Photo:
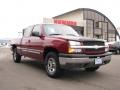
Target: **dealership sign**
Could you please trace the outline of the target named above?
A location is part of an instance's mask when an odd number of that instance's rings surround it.
[[[77,22],[75,21],[66,20],[56,19],[44,18],[43,21],[43,23],[48,24],[61,24],[68,25],[77,26]]]
[[[77,22],[73,21],[63,20],[54,19],[54,23],[56,24],[60,24],[71,25],[76,26]]]

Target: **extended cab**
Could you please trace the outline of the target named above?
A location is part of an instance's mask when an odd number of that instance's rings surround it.
[[[23,32],[23,37],[19,39],[17,39],[14,43],[10,44],[12,45],[13,57],[14,62],[19,63],[21,60],[21,56],[23,56],[36,59],[42,61],[40,62],[44,63],[46,72],[47,72],[48,76],[53,77],[60,75],[60,72],[62,68],[85,68],[86,71],[94,71],[98,69],[101,65],[104,65],[110,62],[111,58],[111,53],[107,51],[109,51],[109,48],[106,44],[105,46],[105,41],[96,39],[92,39],[81,36],[72,28],[69,26],[57,24],[37,24],[39,25],[34,25],[24,29]]]

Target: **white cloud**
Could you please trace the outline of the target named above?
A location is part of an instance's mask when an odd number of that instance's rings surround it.
[[[120,8],[119,4],[119,0],[84,0],[1,0],[0,3],[0,38],[18,37],[18,32],[22,31],[22,29],[28,26],[33,24],[37,24],[42,22],[42,18],[45,17],[51,18],[50,17],[58,15],[63,13],[69,11],[79,8],[90,8],[95,9],[101,12],[107,16],[115,25],[116,27],[120,26],[120,19],[119,21],[120,15],[119,8]]]

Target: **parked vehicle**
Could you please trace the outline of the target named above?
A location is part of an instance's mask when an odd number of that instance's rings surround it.
[[[116,50],[117,54],[120,54],[120,41],[116,41],[118,42],[115,42],[115,46],[117,47],[117,52]]]
[[[120,54],[120,41],[116,41],[112,42],[107,42],[107,43],[109,46],[109,51],[117,54]]]
[[[111,58],[111,53],[107,51],[109,51],[109,47],[105,45],[105,41],[96,39],[92,39],[88,38],[78,35],[78,34],[74,29],[69,26],[57,24],[43,24],[39,25],[34,25],[27,28],[23,30],[23,37],[20,39],[18,39],[11,44],[12,46],[13,55],[13,59],[15,63],[20,63],[21,61],[21,56],[23,56],[33,58],[38,60],[44,63],[45,68],[47,75],[54,78],[60,75],[61,71],[61,69],[66,68],[85,68],[86,71],[95,71],[101,66],[106,64],[110,62]]]

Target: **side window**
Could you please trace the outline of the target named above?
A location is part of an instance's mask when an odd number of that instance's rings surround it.
[[[23,36],[25,37],[29,37],[31,34],[33,27],[34,26],[31,26],[23,30]]]
[[[33,31],[32,32],[32,36],[40,36],[41,32],[41,26],[39,25],[35,25]]]

